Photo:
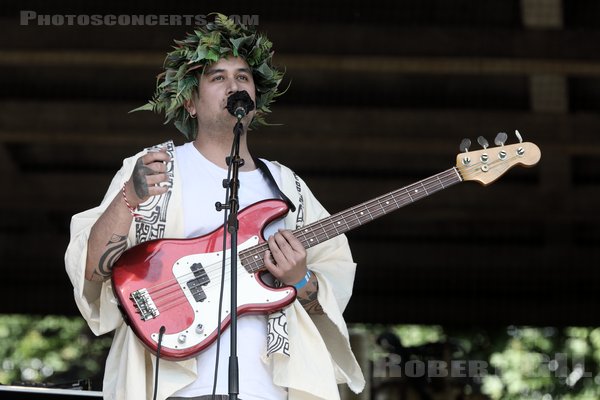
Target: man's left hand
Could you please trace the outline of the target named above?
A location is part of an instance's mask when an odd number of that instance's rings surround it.
[[[302,280],[307,273],[306,250],[299,240],[294,236],[290,230],[279,230],[277,233],[269,237],[267,241],[270,249],[265,252],[264,259],[265,265],[271,274],[280,281],[288,285],[293,285]]]

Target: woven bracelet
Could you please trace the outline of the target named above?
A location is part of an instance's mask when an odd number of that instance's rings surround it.
[[[138,207],[132,207],[128,200],[126,195],[125,188],[127,182],[125,182],[122,187],[122,193],[123,199],[132,216],[135,218],[138,218],[142,216],[136,212]]]

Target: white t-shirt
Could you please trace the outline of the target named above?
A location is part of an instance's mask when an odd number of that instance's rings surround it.
[[[227,179],[227,171],[208,160],[190,142],[176,148],[175,161],[182,177],[183,199],[184,233],[187,238],[201,236],[213,231],[223,225],[223,211],[219,212],[215,209],[215,202],[226,203],[225,190],[222,185],[223,179]],[[245,315],[238,319],[238,337],[237,344],[239,368],[239,397],[243,400],[287,400],[287,391],[273,384],[271,372],[261,359],[266,354],[267,338],[267,324],[265,315]],[[238,196],[240,204],[240,210],[258,201],[273,198],[279,198],[278,192],[260,170],[246,172],[240,172],[239,178],[240,184]],[[172,396],[189,397],[211,394],[213,386],[216,346],[216,342],[196,356],[198,371],[198,379]],[[221,337],[217,386],[216,394],[228,394],[228,367],[230,351],[230,330],[226,328]],[[284,226],[281,220],[269,225],[265,230],[265,239]],[[280,185],[281,177],[278,168],[269,162],[264,161],[276,181]]]

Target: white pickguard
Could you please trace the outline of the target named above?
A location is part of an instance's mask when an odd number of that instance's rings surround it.
[[[180,258],[173,266],[173,272],[190,305],[194,311],[195,318],[191,326],[180,332],[163,335],[161,346],[170,349],[187,349],[197,345],[207,338],[212,333],[216,331],[219,324],[231,314],[230,281],[230,263],[227,259],[221,318],[217,318],[218,313],[223,252],[190,255]],[[292,289],[280,292],[265,290],[256,280],[254,273],[248,273],[241,264],[238,256],[237,263],[238,307],[248,304],[266,304],[280,301],[289,296]],[[188,281],[194,278],[190,268],[195,263],[201,263],[211,282],[202,288],[207,296],[202,302],[197,302],[187,285]],[[238,251],[246,249],[259,243],[259,236],[254,236],[238,246]],[[151,335],[152,340],[158,342],[158,331]]]

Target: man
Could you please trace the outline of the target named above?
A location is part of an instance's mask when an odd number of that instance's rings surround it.
[[[151,398],[156,384],[154,377],[157,361],[155,355],[146,349],[124,321],[117,307],[110,280],[113,264],[127,248],[150,239],[198,237],[213,231],[223,223],[223,215],[215,210],[215,201],[224,200],[223,180],[227,174],[226,158],[230,153],[236,119],[226,109],[228,98],[234,93],[247,91],[257,108],[242,119],[243,127],[261,125],[277,92],[283,74],[271,65],[271,44],[265,37],[218,14],[215,20],[178,43],[178,48],[168,54],[155,96],[144,109],[164,112],[191,141],[177,148],[170,142],[147,149],[126,160],[114,178],[102,203],[97,207],[74,216],[71,225],[71,241],[65,257],[67,271],[73,284],[77,305],[96,335],[115,330],[113,344],[107,360],[104,381],[104,398],[133,400]],[[297,299],[285,309],[266,316],[243,316],[238,320],[240,399],[338,399],[337,383],[346,383],[356,392],[363,389],[364,379],[349,346],[348,335],[342,313],[350,298],[355,268],[344,236],[340,236],[306,250],[290,230],[326,217],[326,212],[300,178],[283,165],[253,158],[248,148],[248,132],[243,132],[240,143],[240,156],[245,161],[240,171],[240,209],[263,199],[279,198],[290,202],[290,213],[266,232],[268,250],[262,255],[266,269],[278,282],[297,287]],[[158,371],[158,398],[202,398],[212,393],[216,347],[215,342],[193,358],[181,361],[160,361]],[[227,395],[227,358],[229,354],[229,329],[221,337],[216,393]]]

